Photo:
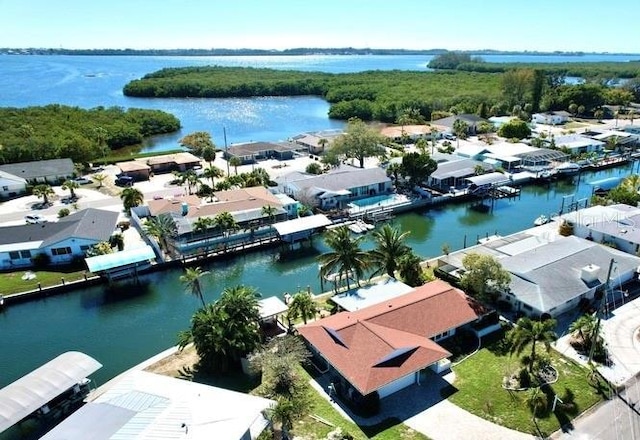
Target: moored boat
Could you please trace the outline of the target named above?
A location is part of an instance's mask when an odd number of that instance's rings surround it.
[[[534,225],[536,226],[540,226],[545,224],[549,222],[550,220],[546,215],[542,214],[534,220]]]

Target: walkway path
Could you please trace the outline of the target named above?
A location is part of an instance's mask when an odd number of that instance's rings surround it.
[[[336,408],[339,412],[359,425],[369,425],[376,424],[388,418],[394,417],[400,419],[408,426],[434,440],[456,440],[460,439],[487,440],[532,440],[536,437],[497,425],[470,413],[464,410],[445,399],[442,395],[455,379],[455,373],[451,372],[443,377],[435,375],[429,375],[422,385],[413,385],[398,392],[382,400],[380,414],[371,418],[363,418],[355,415],[347,408],[330,399],[327,392],[329,378],[325,375],[312,382],[312,386]]]

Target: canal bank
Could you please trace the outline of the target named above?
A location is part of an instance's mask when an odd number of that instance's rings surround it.
[[[0,331],[3,335],[0,346],[4,355],[0,359],[0,386],[4,386],[64,351],[78,350],[88,354],[105,365],[94,377],[99,385],[134,365],[176,344],[178,332],[189,327],[191,315],[200,307],[197,299],[184,293],[184,287],[179,280],[183,268],[177,268],[141,275],[139,283],[124,282],[84,287],[76,291],[11,305],[0,313]],[[390,222],[404,231],[410,231],[407,242],[423,260],[441,254],[445,243],[453,250],[462,248],[466,237],[467,245],[473,245],[477,237],[498,233],[504,235],[528,228],[540,214],[558,212],[560,207],[590,196],[592,188],[585,182],[630,174],[630,167],[583,174],[578,182],[554,182],[547,186],[524,186],[519,199],[496,201],[493,211],[483,212],[472,209],[472,202],[443,205],[397,215]],[[268,249],[202,263],[202,268],[212,273],[203,280],[206,301],[215,300],[224,288],[240,284],[256,286],[264,298],[310,287],[313,293],[320,293],[317,257],[328,249],[321,239],[314,239],[312,246],[291,251]],[[371,240],[365,240],[364,248],[372,248]]]

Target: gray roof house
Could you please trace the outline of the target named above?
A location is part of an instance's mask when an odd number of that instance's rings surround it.
[[[476,170],[481,169],[485,172],[490,172],[494,170],[493,166],[487,163],[471,159],[463,159],[447,162],[439,163],[437,169],[429,176],[428,183],[429,186],[436,187],[442,190],[448,190],[452,187],[457,188],[463,186],[467,186],[465,179],[476,175]]]
[[[17,163],[0,165],[0,171],[2,171],[24,179],[28,181],[47,182],[53,182],[74,176],[75,170],[74,165],[71,159],[66,158],[64,159],[56,159]]]
[[[10,226],[0,228],[0,269],[8,269],[32,266],[32,257],[43,253],[50,257],[51,264],[61,264],[70,263],[75,257],[84,257],[86,250],[97,243],[109,240],[110,236],[115,232],[119,214],[116,212],[89,208],[64,217],[56,222]]]
[[[282,177],[277,180],[284,193],[291,196],[305,205],[318,206],[323,209],[344,209],[349,202],[362,198],[376,195],[389,193],[392,189],[391,179],[386,175],[386,171],[380,168],[369,168],[361,169],[347,166],[343,166],[326,174],[317,175],[295,172]]]
[[[448,127],[452,132],[455,121],[460,120],[464,122],[468,125],[468,134],[473,135],[477,132],[478,127],[481,122],[488,122],[487,120],[478,116],[474,114],[457,114],[459,115],[454,115],[433,121],[433,124]]]
[[[494,256],[511,275],[509,290],[499,293],[501,299],[510,304],[513,311],[520,311],[532,317],[539,317],[545,313],[555,317],[577,306],[582,299],[593,300],[596,290],[604,288],[607,281],[608,268],[612,258],[615,262],[610,282],[610,287],[620,290],[621,286],[634,278],[640,265],[640,258],[594,242],[574,236],[562,237],[545,228],[535,229],[488,241],[483,244],[456,252],[440,259],[441,269],[453,275],[461,275],[464,271],[462,260],[468,253],[478,253]]]

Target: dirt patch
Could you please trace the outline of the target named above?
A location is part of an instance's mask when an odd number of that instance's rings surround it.
[[[189,346],[184,349],[173,354],[149,366],[144,370],[154,373],[174,377],[183,377],[185,372],[192,371],[199,360],[198,354],[193,346]]]

